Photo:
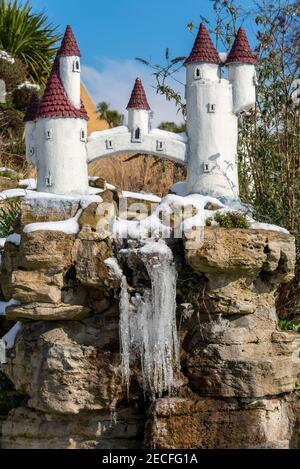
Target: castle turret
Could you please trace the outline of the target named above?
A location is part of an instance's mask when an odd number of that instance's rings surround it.
[[[137,77],[132,91],[131,96],[126,109],[128,110],[128,126],[132,134],[132,141],[140,141],[143,134],[147,134],[150,129],[149,119],[150,115],[150,107],[148,103],[146,95],[141,79]]]
[[[228,67],[228,77],[233,87],[233,111],[238,114],[239,112],[248,110],[255,105],[256,95],[255,87],[256,83],[255,65],[257,61],[251,49],[244,29],[240,27],[231,50],[227,58],[226,63]]]
[[[33,93],[31,98],[24,118],[25,126],[25,133],[26,155],[26,160],[31,164],[35,165],[37,161],[37,154],[36,131],[36,121],[38,112],[39,104],[39,99],[37,94]]]
[[[232,110],[232,85],[226,80],[220,78],[220,59],[203,22],[199,28],[191,53],[185,62],[186,70],[187,129],[189,146],[188,152],[187,179],[187,188],[189,193],[199,193],[219,197],[238,198],[238,177],[236,157],[237,139],[237,119]]]
[[[80,92],[81,70],[80,60],[81,54],[72,30],[69,24],[66,29],[62,43],[57,55],[58,55],[59,59],[60,79],[70,102],[74,106],[79,109],[81,108]]]
[[[69,33],[64,36],[63,44],[56,58],[43,96],[39,106],[37,125],[38,167],[38,174],[37,191],[68,195],[84,195],[88,193],[87,157],[86,150],[87,126],[87,113],[81,101],[79,107],[74,105],[70,98],[74,90],[60,69],[63,60],[62,51],[74,51],[74,42]],[[72,42],[68,45],[68,37]],[[62,76],[64,76],[65,90]]]

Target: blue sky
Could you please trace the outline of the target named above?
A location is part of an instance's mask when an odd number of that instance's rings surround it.
[[[177,114],[174,105],[167,103],[163,97],[157,96],[153,87],[154,80],[149,69],[135,61],[135,57],[149,58],[156,63],[162,63],[165,48],[169,47],[172,56],[187,55],[192,47],[194,36],[187,30],[186,25],[192,21],[197,25],[200,21],[200,14],[213,21],[212,1],[208,0],[85,0],[31,0],[34,10],[44,10],[50,21],[58,25],[62,33],[67,23],[71,24],[81,50],[83,70],[82,77],[85,84],[95,102],[105,100],[120,111],[124,112],[134,80],[137,75],[141,76],[145,86],[149,102],[154,112],[154,123],[158,123],[163,120],[171,120],[180,121],[181,117]],[[254,24],[254,20],[251,25],[249,21],[246,26],[251,39]],[[240,0],[241,4],[248,7],[250,2],[245,0]],[[180,78],[184,78],[182,73]]]

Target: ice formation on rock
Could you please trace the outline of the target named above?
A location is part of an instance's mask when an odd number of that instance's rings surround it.
[[[149,393],[153,397],[157,394],[161,395],[163,391],[171,392],[174,378],[174,373],[179,367],[179,356],[176,323],[176,279],[177,275],[172,252],[163,240],[156,242],[149,242],[134,251],[143,263],[151,281],[151,288],[146,288],[140,293],[130,296],[126,277],[122,278],[120,301],[120,336],[123,371],[128,390],[130,382],[130,364],[140,358],[142,374],[142,384],[145,393]]]

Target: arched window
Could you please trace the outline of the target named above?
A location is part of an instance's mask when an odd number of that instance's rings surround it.
[[[134,136],[135,140],[140,140],[140,128],[136,128],[135,131]]]
[[[198,79],[202,78],[201,73],[201,71],[199,67],[198,66],[195,70],[194,75],[195,79]]]
[[[75,72],[79,72],[81,71],[80,67],[80,63],[79,59],[75,59],[75,61],[73,63],[73,71]]]

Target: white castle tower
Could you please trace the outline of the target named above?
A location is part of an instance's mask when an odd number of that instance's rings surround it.
[[[36,150],[35,161],[38,167],[37,190],[41,192],[47,192],[65,195],[84,195],[88,193],[87,156],[86,150],[87,128],[87,114],[80,98],[80,52],[70,26],[68,26],[53,66],[45,91],[38,108],[34,143],[30,135],[30,127],[33,123],[27,124],[26,138]],[[30,145],[27,153],[30,160]]]
[[[70,26],[67,27],[61,46],[56,58],[43,96],[40,102],[35,97],[30,104],[25,118],[26,124],[26,158],[37,167],[38,178],[37,191],[66,195],[84,195],[88,193],[88,184],[87,167],[89,162],[123,153],[139,153],[153,155],[187,165],[187,179],[184,193],[196,193],[229,199],[238,199],[239,194],[237,153],[238,117],[241,112],[250,109],[255,103],[255,60],[244,31],[240,28],[232,48],[226,59],[226,63],[222,63],[203,23],[201,23],[192,51],[185,62],[186,76],[187,135],[164,131],[150,128],[150,108],[141,79],[137,78],[127,107],[128,113],[128,125],[96,132],[87,137],[87,114],[80,98],[80,52]],[[221,78],[221,68],[225,64],[228,68],[228,79]]]
[[[131,96],[126,109],[128,110],[128,127],[132,134],[132,141],[141,141],[142,135],[144,134],[148,134],[150,130],[150,107],[148,103],[146,95],[141,79],[137,77],[132,91]]]
[[[254,59],[244,31],[240,29],[232,49],[227,59],[229,71],[229,80],[221,78],[220,68],[221,62],[218,54],[203,23],[201,23],[192,51],[185,62],[186,70],[186,95],[187,117],[188,149],[187,176],[187,192],[206,194],[213,196],[237,199],[239,194],[237,156],[237,127],[238,123],[237,114],[255,104]]]

